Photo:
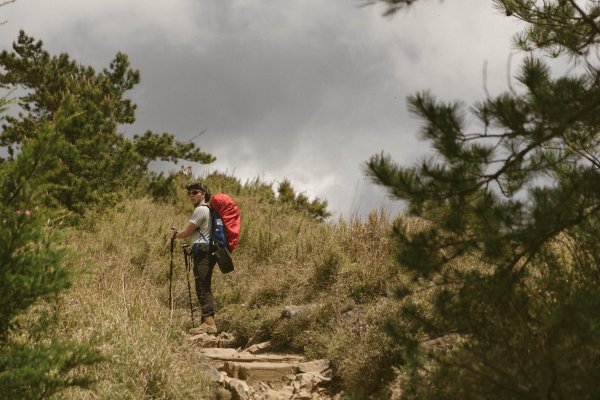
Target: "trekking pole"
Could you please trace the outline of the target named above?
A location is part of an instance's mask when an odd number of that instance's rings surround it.
[[[188,295],[190,311],[191,316],[192,328],[196,327],[195,326],[194,322],[193,309],[192,303],[191,288],[189,276],[190,265],[189,260],[190,256],[187,251],[187,245],[186,247],[182,247],[184,258],[186,270],[186,274],[188,290]]]
[[[174,239],[172,236],[170,246],[170,261],[169,282],[169,305],[171,313],[173,312],[173,305],[172,286],[172,282],[174,263],[173,259],[174,247]]]

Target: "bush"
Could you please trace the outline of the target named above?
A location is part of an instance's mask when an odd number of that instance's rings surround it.
[[[48,333],[55,322],[55,316],[45,317],[55,304],[59,294],[71,285],[71,276],[64,264],[66,254],[61,245],[60,212],[45,208],[44,175],[53,168],[56,161],[56,153],[61,144],[55,140],[56,133],[51,125],[47,124],[35,132],[36,139],[23,146],[18,156],[9,162],[0,163],[0,255],[0,397],[25,399],[47,397],[73,386],[88,387],[92,380],[78,368],[98,362],[99,358],[97,354],[89,350],[87,344],[65,338],[53,337]]]

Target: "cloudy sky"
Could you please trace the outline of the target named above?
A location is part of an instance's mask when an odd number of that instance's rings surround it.
[[[371,155],[385,150],[399,162],[410,164],[425,154],[428,146],[417,138],[420,121],[406,111],[406,96],[426,88],[443,100],[463,100],[467,105],[484,97],[486,89],[492,96],[507,90],[509,69],[516,70],[518,64],[510,37],[520,29],[515,21],[496,12],[490,0],[425,0],[391,18],[382,17],[382,6],[361,7],[359,0],[177,0],[159,1],[137,0],[19,0],[0,9],[0,19],[8,21],[0,29],[0,46],[6,50],[16,38],[20,29],[42,41],[53,55],[64,51],[77,61],[100,69],[106,67],[118,51],[127,53],[133,66],[141,71],[141,82],[129,95],[138,106],[136,124],[121,128],[126,135],[147,131],[169,132],[186,141],[206,129],[195,141],[200,148],[218,157],[214,165],[191,165],[196,175],[216,170],[230,173],[243,180],[258,178],[274,185],[287,177],[296,190],[327,200],[335,216],[366,215],[370,210],[383,206],[392,212],[399,210],[398,204],[387,199],[384,190],[366,180],[361,166]],[[177,170],[179,165],[156,165],[163,170]]]

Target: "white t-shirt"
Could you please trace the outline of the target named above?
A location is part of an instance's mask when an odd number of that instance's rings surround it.
[[[211,228],[210,210],[209,210],[208,206],[202,205],[196,207],[189,221],[198,227],[194,232],[191,237],[191,244],[192,246],[197,243],[205,244],[209,244]]]

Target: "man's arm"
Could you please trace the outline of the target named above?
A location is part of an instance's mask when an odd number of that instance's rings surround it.
[[[186,238],[192,235],[196,229],[196,225],[191,222],[188,222],[183,230],[178,232],[175,227],[171,227],[171,238],[174,239],[181,239]]]

